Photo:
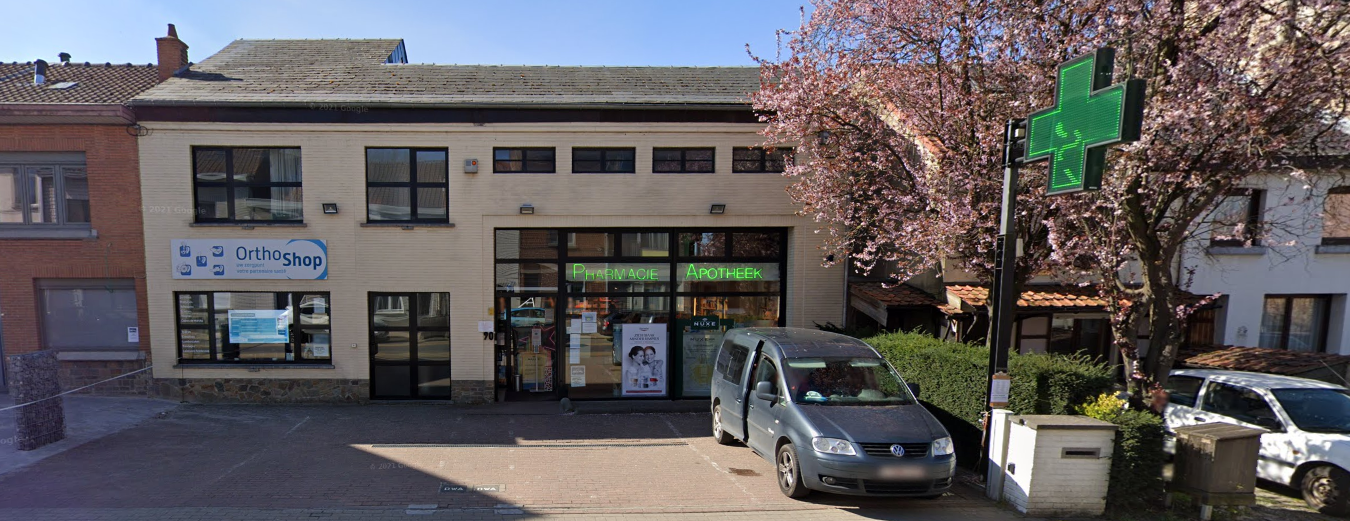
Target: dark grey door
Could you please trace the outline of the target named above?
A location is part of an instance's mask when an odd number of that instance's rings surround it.
[[[778,429],[778,417],[781,409],[776,394],[773,399],[765,400],[758,397],[754,391],[759,382],[769,382],[775,391],[779,390],[777,369],[774,363],[766,357],[761,356],[757,363],[753,376],[750,381],[750,391],[748,399],[746,442],[748,446],[762,454],[770,454],[774,448],[774,442]]]

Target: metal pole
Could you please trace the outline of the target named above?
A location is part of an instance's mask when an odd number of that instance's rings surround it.
[[[999,234],[996,240],[996,256],[993,281],[988,305],[994,306],[991,321],[994,326],[990,346],[986,386],[986,425],[981,452],[981,461],[988,462],[990,439],[989,403],[993,392],[993,375],[997,372],[1007,372],[1013,322],[1016,314],[1017,293],[1014,280],[1017,253],[1016,242],[1016,197],[1022,156],[1018,132],[1022,127],[1024,119],[1011,119],[1005,127],[1004,142],[1004,173],[1002,207]]]

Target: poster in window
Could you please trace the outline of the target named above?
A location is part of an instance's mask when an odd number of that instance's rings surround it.
[[[290,310],[228,310],[229,342],[236,344],[278,343],[288,343],[289,336]]]
[[[699,316],[681,321],[682,331],[683,368],[683,387],[685,395],[710,395],[714,360],[718,348],[724,335],[722,322],[717,316]]]
[[[621,333],[623,358],[622,367],[624,379],[622,389],[623,396],[664,396],[666,392],[666,373],[665,368],[667,356],[666,324],[626,324]]]

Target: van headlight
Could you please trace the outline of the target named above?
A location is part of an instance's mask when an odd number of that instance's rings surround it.
[[[813,448],[818,452],[829,454],[846,455],[852,456],[856,454],[852,444],[846,440],[833,438],[817,437],[813,439]]]
[[[944,437],[934,441],[932,445],[932,452],[934,456],[946,456],[954,454],[954,446],[950,437]]]

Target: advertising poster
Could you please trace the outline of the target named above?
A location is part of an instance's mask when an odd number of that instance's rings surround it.
[[[683,365],[684,369],[683,380],[683,387],[686,395],[710,395],[714,360],[718,348],[724,335],[720,319],[715,316],[698,316],[691,319],[682,321]]]
[[[622,396],[664,396],[666,392],[667,324],[625,324],[621,331],[623,360],[622,361],[623,377]]]
[[[176,239],[172,241],[172,271],[174,279],[326,279],[328,270],[326,242],[322,240],[302,239]]]
[[[229,342],[237,344],[280,343],[285,343],[289,341],[290,310],[228,310]]]

